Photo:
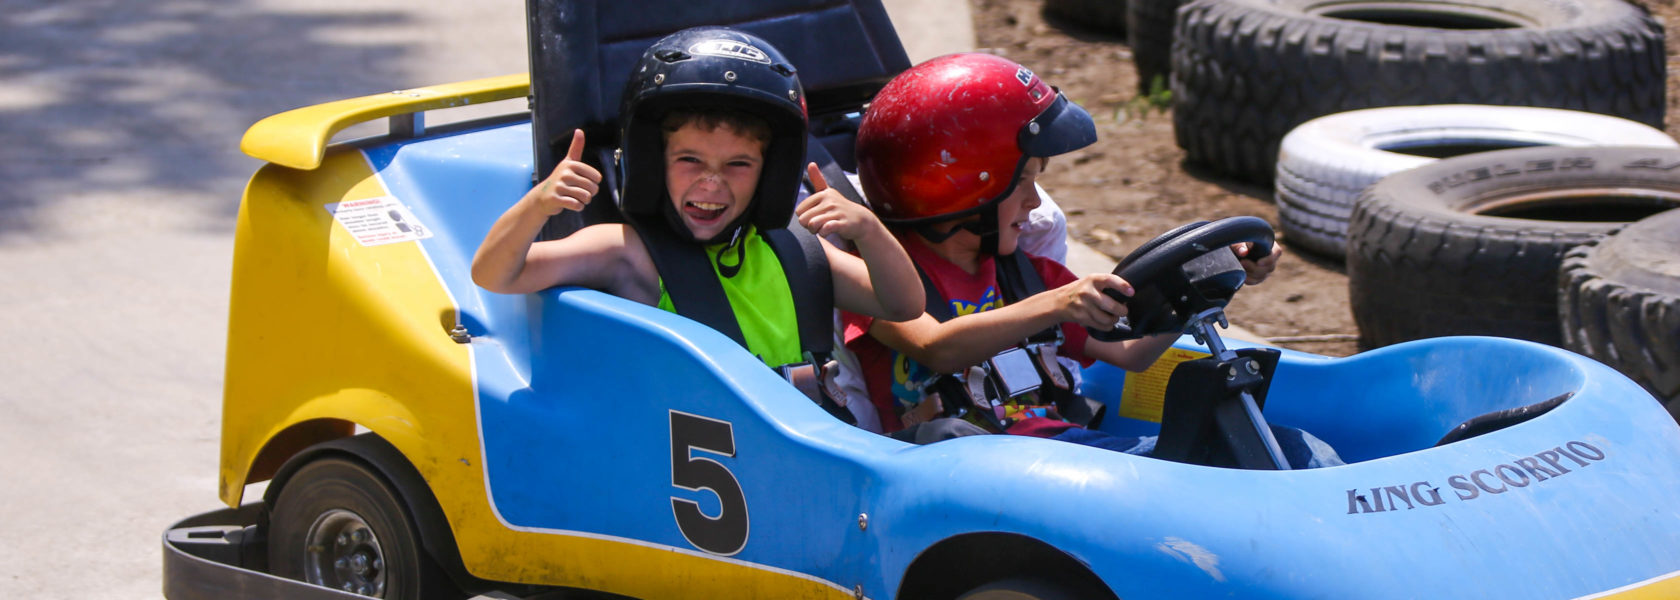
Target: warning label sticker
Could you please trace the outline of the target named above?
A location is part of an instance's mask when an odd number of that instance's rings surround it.
[[[327,204],[323,207],[363,246],[373,246],[431,238],[431,232],[418,221],[411,212],[392,196],[381,197]]]
[[[1173,371],[1180,363],[1210,356],[1209,353],[1170,347],[1149,369],[1143,372],[1127,374],[1124,385],[1119,413],[1122,417],[1157,423],[1161,421],[1167,384]]]

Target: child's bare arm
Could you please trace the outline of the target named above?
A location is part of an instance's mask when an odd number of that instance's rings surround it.
[[[576,130],[566,156],[552,173],[498,219],[475,255],[472,267],[473,281],[489,291],[508,294],[529,293],[559,285],[586,286],[651,305],[656,303],[659,295],[657,271],[639,236],[631,228],[615,224],[589,226],[561,240],[532,242],[548,218],[565,210],[582,210],[599,190],[600,172],[580,160],[584,146],[584,134]]]
[[[1127,295],[1132,292],[1130,285],[1109,273],[1088,276],[1018,302],[991,310],[960,316],[942,323],[927,314],[905,324],[875,321],[869,332],[884,344],[939,372],[953,372],[978,364],[1039,331],[1068,321],[1086,326],[1109,328],[1126,312],[1123,305],[1101,292],[1112,287]]]
[[[500,293],[528,293],[563,283],[584,283],[568,281],[571,270],[564,267],[565,252],[550,248],[550,243],[532,244],[535,238],[550,217],[566,210],[582,210],[599,190],[600,172],[580,160],[584,145],[584,134],[575,130],[569,152],[549,176],[530,190],[495,222],[475,255],[472,266],[472,276],[475,283],[488,290]]]
[[[849,311],[892,321],[905,321],[923,313],[925,296],[913,263],[894,237],[869,209],[847,199],[828,187],[816,164],[810,163],[807,173],[817,190],[795,209],[799,223],[818,236],[836,234],[851,242],[858,251],[857,257],[824,243],[834,280],[836,306]]]
[[[1108,363],[1126,370],[1135,372],[1147,370],[1181,335],[1177,333],[1165,333],[1138,339],[1113,342],[1105,342],[1094,339],[1088,339],[1084,351],[1087,356]]]

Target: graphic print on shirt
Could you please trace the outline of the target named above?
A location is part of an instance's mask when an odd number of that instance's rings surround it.
[[[892,359],[892,393],[901,408],[908,409],[920,403],[923,395],[922,389],[939,375],[897,351],[891,351]],[[969,301],[964,299],[950,299],[949,304],[953,315],[961,316],[983,312],[999,308],[1002,304],[997,286],[986,287],[978,302]]]
[[[956,316],[962,316],[995,309],[1001,306],[998,290],[994,287],[988,287],[978,303],[971,302],[961,299],[950,299],[952,313]]]

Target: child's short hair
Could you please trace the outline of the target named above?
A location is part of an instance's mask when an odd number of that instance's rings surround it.
[[[723,125],[740,134],[768,146],[773,133],[767,120],[743,110],[723,107],[708,107],[706,108],[675,108],[666,113],[661,120],[661,129],[664,139],[669,140],[670,136],[685,125],[694,124],[704,130],[709,131]]]

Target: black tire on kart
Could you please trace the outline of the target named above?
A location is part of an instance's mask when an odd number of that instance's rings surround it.
[[[1126,30],[1126,22],[1127,0],[1044,0],[1045,10],[1051,14],[1087,28],[1119,34],[1124,34]]]
[[[1556,280],[1563,256],[1570,248],[1599,238],[1626,224],[1680,205],[1680,149],[1603,147],[1538,147],[1480,153],[1444,159],[1385,177],[1361,194],[1350,217],[1347,259],[1351,308],[1361,336],[1361,346],[1370,348],[1421,338],[1454,335],[1492,335],[1561,345]]]
[[[1559,276],[1560,307],[1565,347],[1616,368],[1646,388],[1665,404],[1671,415],[1680,420],[1680,210],[1672,210],[1639,221],[1603,239],[1578,246],[1566,253]]]
[[[303,465],[286,483],[270,511],[268,536],[269,570],[276,575],[364,595],[396,600],[431,600],[455,595],[442,571],[422,548],[418,530],[400,496],[380,474],[359,461],[330,455]]]
[[[1188,160],[1242,179],[1266,184],[1273,178],[1279,140],[1290,130],[1313,117],[1376,106],[1466,103],[1563,108],[1618,116],[1662,128],[1665,107],[1666,61],[1662,24],[1625,0],[1446,0],[1426,2],[1299,0],[1196,0],[1180,8],[1172,53],[1172,88],[1175,135]]]
[[[1274,191],[1282,231],[1291,246],[1341,260],[1345,254],[1347,222],[1358,193],[1387,175],[1447,157],[1494,150],[1538,146],[1629,146],[1680,147],[1667,133],[1640,123],[1602,114],[1547,108],[1477,105],[1384,106],[1316,117],[1291,130],[1280,143]]]
[[[1140,94],[1149,94],[1156,78],[1161,78],[1162,89],[1166,89],[1170,84],[1172,44],[1175,25],[1176,13],[1183,0],[1127,0],[1125,20],[1129,44],[1138,78],[1138,90]]]
[[[1041,579],[1015,578],[989,583],[976,588],[961,595],[957,600],[1083,600],[1090,597],[1072,589]]]

